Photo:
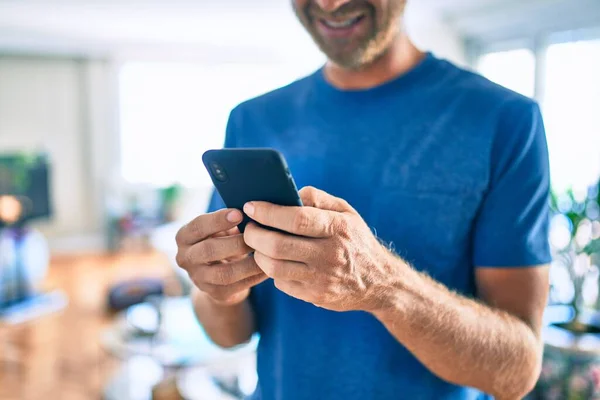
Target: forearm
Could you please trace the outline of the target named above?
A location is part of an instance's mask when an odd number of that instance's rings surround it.
[[[196,289],[192,294],[192,299],[195,313],[207,334],[215,344],[225,348],[230,348],[248,342],[253,334],[256,330],[254,318],[254,313],[248,300],[232,306],[220,305],[216,303],[207,295]]]
[[[391,287],[386,296],[385,306],[374,314],[400,342],[437,376],[456,385],[475,387],[500,399],[515,399],[523,397],[534,385],[539,374],[542,348],[540,339],[525,322],[509,314],[455,294],[426,276],[406,266],[402,280]],[[403,263],[396,258],[395,262]]]

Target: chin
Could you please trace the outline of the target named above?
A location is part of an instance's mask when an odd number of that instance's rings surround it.
[[[368,67],[378,60],[383,54],[374,55],[364,51],[359,53],[343,55],[339,54],[334,54],[325,52],[325,54],[330,61],[341,68],[353,71],[358,71],[364,69]]]
[[[368,66],[369,63],[366,63],[362,61],[357,61],[337,60],[333,58],[328,59],[336,65],[346,70],[353,71],[359,71],[363,69]]]
[[[390,46],[386,46],[381,43],[365,43],[361,46],[357,46],[350,49],[339,49],[336,51],[330,47],[325,45],[321,42],[317,41],[321,50],[331,62],[340,67],[349,70],[356,71],[364,69],[368,67],[380,59],[386,53],[386,49]]]
[[[327,58],[330,61],[340,67],[351,70],[357,70],[362,68],[366,63],[366,57],[367,52],[362,49],[340,50],[336,51],[331,49],[331,47],[319,45],[320,49]]]

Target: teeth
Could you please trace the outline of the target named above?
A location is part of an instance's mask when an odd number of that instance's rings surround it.
[[[339,22],[335,21],[325,20],[324,18],[323,23],[329,27],[337,29],[350,27],[351,26],[357,22],[361,18],[360,16],[348,20]]]

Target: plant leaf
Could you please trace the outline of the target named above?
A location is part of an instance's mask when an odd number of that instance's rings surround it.
[[[594,239],[596,240],[592,240],[583,250],[583,254],[584,253],[590,256],[596,254],[600,253],[600,239]]]

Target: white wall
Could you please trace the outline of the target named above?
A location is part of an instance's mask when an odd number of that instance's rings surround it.
[[[455,29],[442,19],[439,13],[435,13],[430,10],[420,8],[419,3],[409,2],[408,3],[405,19],[406,30],[419,49],[431,51],[438,57],[446,59],[460,66],[467,66],[466,50],[464,40]]]
[[[0,57],[0,152],[44,150],[48,152],[52,165],[52,199],[54,207],[54,217],[48,222],[37,223],[36,227],[46,235],[54,248],[79,250],[101,246],[98,237],[102,230],[102,170],[111,162],[107,160],[113,150],[107,143],[114,134],[108,111],[110,107],[106,102],[108,96],[107,71],[103,64],[64,58],[8,57]]]
[[[47,150],[53,165],[52,193],[56,214],[53,222],[43,227],[45,233],[52,235],[67,234],[89,228],[89,209],[86,199],[86,192],[81,188],[86,187],[84,155],[81,151],[83,140],[81,133],[81,102],[79,66],[77,62],[70,60],[54,60],[7,58],[0,58],[0,151],[5,152],[24,150],[28,151]]]

